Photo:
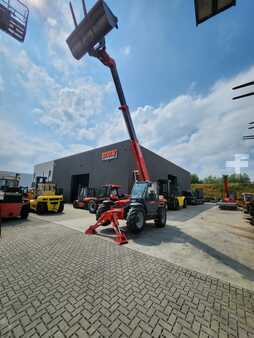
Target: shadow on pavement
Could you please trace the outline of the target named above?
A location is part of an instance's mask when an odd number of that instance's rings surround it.
[[[212,208],[214,208],[216,205],[213,203],[206,203],[202,205],[193,206],[189,206],[185,209],[182,209],[177,211],[169,210],[168,213],[168,220],[181,222],[185,222]]]
[[[48,212],[44,214],[37,214],[36,212],[30,211],[30,215],[36,215],[40,217],[48,217],[57,216],[59,217],[64,215],[66,213],[64,212],[59,213],[55,212]]]
[[[131,240],[140,245],[149,246],[157,246],[163,243],[188,243],[212,257],[221,263],[227,266],[241,274],[246,280],[254,281],[254,270],[223,253],[203,242],[185,233],[175,226],[167,226],[164,228],[159,229],[155,227],[153,223],[147,223],[143,231],[138,235],[134,235],[126,231],[128,239]],[[100,235],[108,237],[113,237],[113,228],[106,228],[101,230]],[[121,229],[126,230],[126,228],[124,227]]]

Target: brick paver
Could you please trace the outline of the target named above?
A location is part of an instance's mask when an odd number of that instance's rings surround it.
[[[0,337],[7,337],[168,337],[254,337],[254,294],[250,291],[237,288],[219,280],[128,249],[96,237],[88,237],[76,231],[49,223],[36,221],[36,225],[30,221],[23,226],[3,227],[3,238],[0,242]]]

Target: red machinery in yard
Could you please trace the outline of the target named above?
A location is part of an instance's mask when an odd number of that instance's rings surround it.
[[[229,192],[228,183],[228,176],[226,175],[223,176],[224,192],[224,197],[222,202],[218,202],[218,205],[220,209],[227,210],[236,210],[237,208],[236,198],[235,198],[234,194],[233,194]]]
[[[167,216],[165,199],[159,196],[157,184],[150,182],[150,178],[140,145],[135,132],[129,109],[124,94],[117,69],[115,60],[110,57],[106,50],[105,35],[115,27],[117,28],[118,19],[117,19],[103,0],[98,0],[91,10],[87,13],[85,2],[86,1],[82,0],[83,8],[85,17],[78,26],[71,3],[70,7],[73,19],[75,25],[75,29],[67,39],[67,43],[74,57],[79,60],[87,53],[101,61],[105,66],[109,68],[114,82],[120,103],[119,108],[122,112],[131,142],[131,146],[138,171],[137,180],[134,185],[132,191],[131,196],[128,200],[106,201],[99,207],[97,214],[97,222],[84,232],[89,235],[96,234],[96,229],[100,226],[111,224],[116,234],[115,241],[119,244],[127,243],[127,239],[125,235],[119,228],[119,220],[126,219],[127,228],[134,233],[142,231],[146,220],[154,220],[156,226],[161,227],[165,226]]]
[[[73,208],[87,209],[90,211],[89,212],[94,214],[96,213],[99,206],[104,200],[109,200],[113,201],[122,200],[128,198],[128,195],[126,195],[120,194],[119,189],[122,187],[119,185],[113,184],[103,185],[100,189],[86,188],[88,187],[81,187],[79,193],[78,199],[73,202]]]
[[[20,217],[22,219],[27,219],[29,212],[29,200],[24,198],[24,194],[22,190],[19,186],[19,176],[17,175],[15,176],[4,176],[0,177],[0,218],[4,219]]]

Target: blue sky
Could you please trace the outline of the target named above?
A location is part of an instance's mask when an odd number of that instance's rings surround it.
[[[253,22],[254,2],[250,0],[238,1],[237,6],[196,27],[193,0],[133,0],[125,1],[107,0],[108,4],[119,19],[119,29],[112,31],[107,38],[108,50],[116,60],[128,102],[141,144],[189,170],[203,176],[211,174],[221,175],[226,172],[225,162],[233,159],[236,154],[246,154],[250,156],[249,168],[245,170],[252,176],[253,148],[251,141],[243,141],[242,136],[248,134],[247,125],[253,118],[253,98],[232,102],[232,85],[254,79],[253,44]],[[32,172],[34,164],[128,138],[121,114],[117,109],[119,104],[108,70],[96,60],[88,57],[79,62],[73,59],[64,41],[73,28],[67,0],[27,0],[30,10],[29,26],[25,43],[21,45],[0,31],[0,169],[7,170]],[[80,0],[72,0],[76,13],[81,17]],[[88,0],[86,6],[91,7],[94,1]]]

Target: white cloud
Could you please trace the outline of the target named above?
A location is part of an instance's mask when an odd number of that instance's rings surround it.
[[[249,99],[237,101],[232,101],[232,86],[254,79],[254,66],[248,70],[238,75],[233,78],[221,80],[214,85],[206,96],[196,96],[190,95],[184,96],[180,96],[166,105],[156,108],[146,107],[138,109],[134,114],[138,132],[145,144],[149,147],[158,151],[163,155],[171,160],[176,162],[188,169],[203,175],[214,174],[221,175],[225,171],[225,161],[230,160],[236,153],[249,153],[252,159],[250,163],[249,174],[253,175],[251,170],[253,163],[253,149],[252,144],[242,140],[242,136],[246,133],[248,123],[253,117],[253,113],[252,104]]]
[[[66,146],[58,142],[53,138],[41,137],[34,135],[29,135],[23,131],[17,128],[12,124],[2,120],[0,122],[0,164],[1,170],[13,171],[16,172],[33,172],[33,166],[36,164],[80,152],[85,151],[90,149],[90,147],[84,144],[74,143]]]
[[[232,86],[253,80],[254,76],[254,66],[250,69],[232,78],[218,81],[205,96],[191,94],[179,96],[168,103],[157,107],[147,106],[137,108],[132,114],[137,134],[141,144],[189,170],[192,172],[196,172],[202,176],[211,175],[221,175],[227,171],[225,164],[227,160],[232,160],[235,154],[242,153],[250,155],[249,169],[245,170],[253,178],[254,153],[252,141],[246,141],[242,140],[243,135],[248,134],[247,127],[249,122],[253,120],[253,106],[250,98],[232,101],[233,93]],[[115,112],[110,122],[101,122],[101,127],[97,131],[99,144],[101,145],[121,140],[127,137],[126,129],[120,112]]]
[[[63,136],[70,136],[77,140],[92,140],[96,138],[96,134],[92,132],[91,125],[95,123],[97,118],[100,117],[104,109],[104,104],[105,96],[113,91],[112,82],[109,82],[104,85],[97,84],[90,78],[84,77],[80,79],[69,76],[63,84],[61,79],[57,79],[49,75],[45,69],[37,65],[32,61],[24,50],[23,50],[14,58],[12,53],[7,49],[2,48],[3,55],[10,60],[17,71],[16,74],[21,88],[26,91],[26,96],[32,96],[37,103],[33,111],[35,121],[44,125],[52,129],[54,133]]]

